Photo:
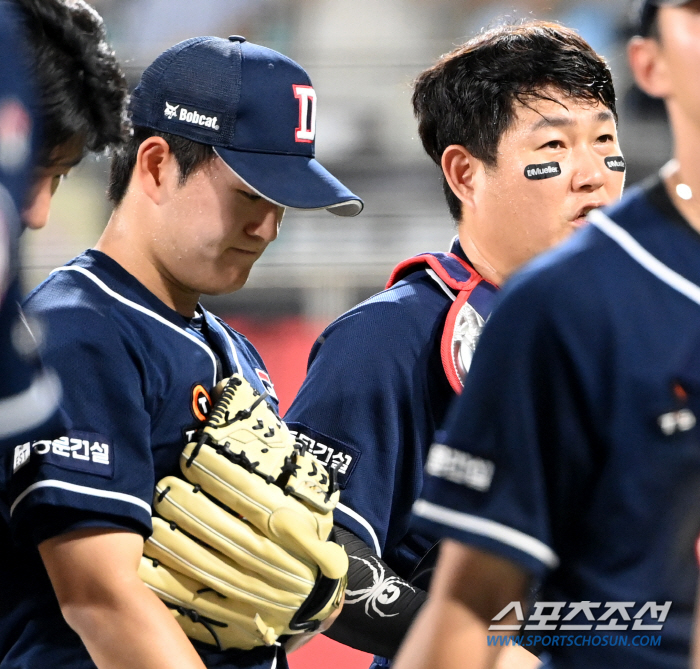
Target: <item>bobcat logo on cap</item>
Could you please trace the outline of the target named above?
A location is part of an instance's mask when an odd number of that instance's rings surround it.
[[[166,106],[164,111],[164,115],[169,119],[171,119],[177,116],[177,111],[180,105],[172,105],[166,101],[165,104]]]

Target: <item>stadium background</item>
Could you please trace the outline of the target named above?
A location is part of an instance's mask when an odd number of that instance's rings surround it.
[[[253,269],[248,285],[240,293],[203,300],[206,306],[223,317],[252,341],[266,361],[285,411],[303,379],[309,348],[324,326],[348,308],[382,288],[396,263],[421,251],[446,250],[455,231],[442,197],[438,170],[422,151],[410,107],[411,80],[435,59],[487,25],[506,18],[517,20],[531,16],[557,20],[578,30],[609,61],[615,77],[619,100],[621,145],[628,162],[628,185],[644,178],[667,160],[672,149],[662,107],[644,96],[631,85],[625,54],[631,16],[629,0],[181,0],[92,0],[92,4],[103,14],[111,41],[133,87],[144,69],[159,53],[179,40],[198,35],[244,35],[251,41],[276,49],[295,59],[308,70],[318,95],[317,158],[365,201],[365,211],[356,219],[336,218],[324,212],[287,212],[279,237]],[[96,242],[111,212],[105,197],[108,158],[100,157],[85,161],[65,181],[55,197],[49,227],[24,236],[23,280],[26,291],[34,287],[53,269]],[[368,667],[369,657],[321,637],[289,658],[292,669],[344,669]]]

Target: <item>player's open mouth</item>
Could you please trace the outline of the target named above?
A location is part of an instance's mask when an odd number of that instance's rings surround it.
[[[590,212],[602,205],[593,205],[584,207],[580,210],[575,218],[572,223],[576,227],[581,227],[587,223],[586,217]]]

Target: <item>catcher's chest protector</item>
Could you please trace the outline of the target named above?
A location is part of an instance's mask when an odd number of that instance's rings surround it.
[[[446,375],[453,390],[458,394],[462,391],[465,378],[470,366],[474,350],[484,325],[493,308],[498,288],[493,284],[482,277],[464,260],[453,253],[423,253],[400,263],[394,270],[386,286],[390,287],[412,272],[424,269],[454,302],[447,315],[441,342],[441,357]]]

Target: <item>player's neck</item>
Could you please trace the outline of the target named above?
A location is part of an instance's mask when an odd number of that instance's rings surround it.
[[[669,103],[668,110],[675,138],[674,159],[663,168],[662,173],[668,192],[677,209],[696,230],[700,231],[700,158],[700,128],[694,120],[687,117],[676,105]]]
[[[679,160],[673,159],[662,168],[661,173],[667,192],[674,205],[691,226],[700,232],[700,173],[694,174],[692,170],[686,172]]]
[[[149,251],[148,245],[143,243],[144,228],[135,226],[129,216],[122,209],[117,209],[113,213],[105,230],[95,246],[95,248],[113,259],[167,306],[188,318],[193,316],[199,300],[199,294],[179,284]]]
[[[480,244],[470,232],[465,224],[461,223],[458,230],[459,241],[463,251],[476,271],[485,279],[498,286],[501,286],[507,278],[507,273],[497,267],[497,263],[495,258],[489,256],[484,249],[484,245]]]

